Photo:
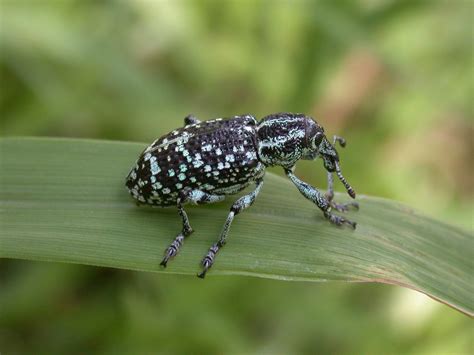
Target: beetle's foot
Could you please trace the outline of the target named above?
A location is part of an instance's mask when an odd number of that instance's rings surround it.
[[[201,262],[202,268],[203,266],[203,271],[197,275],[200,278],[204,278],[207,272],[212,266],[216,255],[222,245],[222,244],[218,243],[214,243],[210,248],[208,252]]]
[[[162,266],[166,269],[167,264],[170,259],[174,257],[178,254],[179,250],[183,244],[184,240],[184,236],[181,232],[174,240],[166,250],[165,255],[163,259],[160,264]]]
[[[204,279],[209,267],[211,266],[207,267],[205,266],[202,272],[198,273],[197,276],[202,279]]]
[[[357,223],[349,220],[345,218],[340,216],[334,215],[328,212],[325,212],[324,214],[327,219],[332,223],[339,226],[346,224],[353,228],[354,230],[356,227]]]
[[[333,201],[331,201],[330,204],[331,207],[336,210],[340,212],[347,212],[352,208],[356,210],[359,210],[359,205],[358,203],[354,201],[340,204]]]
[[[161,267],[166,268],[169,258],[168,256],[165,256],[161,262],[160,261],[160,266],[163,266]]]

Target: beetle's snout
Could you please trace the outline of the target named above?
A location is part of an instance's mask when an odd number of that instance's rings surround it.
[[[323,162],[325,169],[329,172],[335,172],[336,170],[336,163],[340,162],[339,161],[339,159],[337,155],[329,154],[323,154],[322,156]]]

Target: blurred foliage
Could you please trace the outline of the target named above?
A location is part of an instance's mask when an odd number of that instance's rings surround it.
[[[472,320],[451,309],[423,300],[417,303],[416,295],[410,294],[410,300],[403,299],[404,293],[394,287],[371,284],[350,285],[338,284],[287,282],[248,278],[226,277],[209,277],[205,283],[193,276],[179,278],[174,275],[159,275],[63,264],[64,265],[16,262],[2,263],[2,278],[11,279],[2,286],[0,318],[0,344],[5,353],[134,353],[193,353],[214,354],[231,353],[240,354],[337,353],[392,354],[409,353],[467,353],[472,347]],[[405,309],[408,304],[415,308]]]
[[[38,135],[117,139],[148,142],[182,123],[183,117],[191,112],[204,119],[250,112],[259,118],[271,112],[290,111],[310,113],[332,134],[343,135],[348,141],[348,148],[341,153],[345,175],[358,192],[398,199],[446,221],[472,229],[473,193],[472,165],[473,107],[473,2],[469,0],[435,1],[422,0],[256,1],[160,1],[144,0],[122,1],[0,0],[0,118],[2,135]],[[106,353],[151,351],[160,349],[164,352],[241,353],[434,353],[473,352],[472,325],[467,318],[427,301],[416,304],[416,294],[404,299],[402,290],[374,285],[313,285],[241,278],[209,278],[204,284],[193,279],[73,266],[0,261],[0,351],[8,353],[95,351]],[[298,175],[314,185],[325,187],[321,162],[302,162],[297,169]]]

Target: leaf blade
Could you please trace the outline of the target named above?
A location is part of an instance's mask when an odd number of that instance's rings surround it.
[[[0,174],[0,257],[66,262],[148,271],[194,274],[199,270],[199,262],[218,235],[234,197],[221,204],[187,208],[195,233],[187,239],[180,254],[165,271],[158,266],[162,253],[180,229],[180,220],[174,209],[137,208],[125,190],[124,179],[144,144],[66,139],[6,138],[0,140],[2,168]],[[361,210],[349,217],[359,223],[356,231],[330,225],[313,205],[302,197],[290,181],[268,173],[261,194],[254,205],[235,219],[227,245],[220,253],[210,275],[233,274],[306,281],[338,280],[361,282],[382,282],[401,285],[418,290],[467,314],[473,315],[472,234],[422,215],[399,203],[372,197],[360,197]]]

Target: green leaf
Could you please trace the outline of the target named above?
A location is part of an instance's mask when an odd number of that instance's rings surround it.
[[[181,228],[176,209],[137,207],[124,187],[124,177],[145,145],[133,143],[64,139],[6,138],[0,140],[1,163],[0,180],[0,257],[75,263],[128,269],[185,274],[197,274],[200,261],[218,235],[234,197],[221,204],[187,208],[195,233],[187,239],[178,257],[164,270],[159,267],[163,252]],[[283,280],[377,282],[399,285],[420,291],[469,315],[473,316],[473,239],[471,233],[432,219],[396,202],[367,196],[357,197],[362,209],[348,215],[359,224],[355,231],[329,224],[318,209],[300,195],[295,187],[286,179],[268,173],[261,194],[254,205],[235,219],[227,244],[218,255],[215,265],[208,275],[249,275]],[[338,195],[338,199],[347,200],[346,196]]]

